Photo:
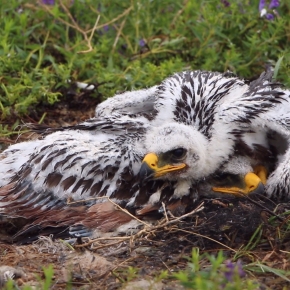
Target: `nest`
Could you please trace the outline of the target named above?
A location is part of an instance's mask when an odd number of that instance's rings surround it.
[[[277,204],[267,198],[254,196],[256,197],[235,198],[231,197],[225,198],[202,198],[192,204],[190,211],[178,217],[174,216],[171,212],[166,210],[164,203],[163,206],[163,217],[157,220],[140,220],[118,205],[114,204],[118,209],[130,215],[141,224],[140,228],[133,234],[111,237],[102,237],[95,239],[77,239],[78,243],[75,247],[95,249],[116,245],[122,242],[127,241],[132,242],[139,239],[170,240],[180,246],[180,241],[184,241],[184,247],[189,241],[190,247],[195,246],[204,249],[222,247],[230,249],[235,248],[248,243],[256,232],[259,231],[259,238],[265,238],[268,242],[268,247],[274,247],[273,240],[277,244],[279,239],[287,240],[289,239],[285,230],[285,235],[281,235],[281,232],[288,222],[287,213],[290,204]],[[29,235],[26,237],[21,236],[18,240],[13,239],[13,236],[22,225],[30,220],[17,219],[0,221],[2,224],[0,235],[0,240],[7,242],[30,243],[31,241]],[[69,233],[68,228],[46,228],[39,231],[38,236],[53,234],[53,238],[69,238]],[[276,227],[279,227],[280,233],[278,240],[276,236]]]

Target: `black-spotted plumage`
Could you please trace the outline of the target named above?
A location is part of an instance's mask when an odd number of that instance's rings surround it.
[[[37,140],[12,145],[0,155],[0,172],[3,177],[0,182],[0,214],[5,217],[27,219],[31,223],[23,227],[22,234],[29,228],[66,227],[77,225],[109,231],[114,229],[131,219],[121,211],[117,211],[104,196],[121,205],[135,214],[143,215],[141,210],[160,205],[160,197],[165,195],[164,201],[169,205],[175,200],[182,200],[186,195],[196,199],[196,191],[200,186],[210,192],[212,188],[205,182],[217,171],[223,171],[235,153],[237,141],[243,140],[251,150],[255,151],[255,143],[260,141],[260,145],[267,147],[262,135],[261,140],[246,137],[253,132],[250,124],[288,97],[284,91],[269,83],[267,74],[262,75],[255,83],[248,84],[242,80],[232,75],[200,71],[189,71],[173,75],[157,86],[149,89],[119,95],[101,104],[96,111],[96,117],[77,125],[61,128],[37,128],[43,133],[43,137]],[[166,174],[156,180],[151,180],[141,183],[138,174],[144,156],[151,152],[161,155],[183,147],[186,153],[182,161],[186,166],[181,171]],[[94,201],[88,205],[79,205],[73,206],[71,202],[78,202],[90,199]],[[261,132],[255,131],[253,135],[258,136]]]
[[[199,71],[182,73],[167,79],[159,86],[140,91],[140,96],[134,92],[128,92],[115,98],[109,99],[96,108],[96,116],[104,114],[103,107],[107,108],[106,113],[114,113],[129,114],[121,108],[121,102],[125,108],[127,100],[131,108],[134,107],[134,112],[141,112],[143,102],[147,104],[146,115],[150,113],[149,107],[153,108],[151,112],[154,116],[159,114],[159,118],[165,122],[170,119],[197,127],[199,131],[210,139],[212,135],[213,124],[220,124],[217,118],[221,119],[221,123],[226,123],[228,116],[230,116],[229,122],[236,122],[232,131],[228,127],[227,137],[234,140],[233,150],[230,154],[225,153],[227,160],[234,156],[249,156],[252,164],[261,164],[266,166],[270,175],[266,187],[266,194],[273,198],[288,199],[290,194],[290,185],[288,167],[290,160],[289,146],[290,118],[290,104],[289,100],[290,92],[279,83],[273,80],[273,72],[270,67],[258,78],[250,82],[238,79],[234,74],[227,72],[223,74],[212,72],[203,72]],[[233,98],[224,103],[221,113],[217,113],[218,100],[233,92],[235,87],[240,87],[241,91],[236,94],[237,99]],[[167,112],[173,108],[173,115]],[[181,90],[176,94],[175,87]],[[219,83],[223,78],[224,84]],[[242,88],[247,88],[243,93]],[[147,105],[151,101],[151,105]]]

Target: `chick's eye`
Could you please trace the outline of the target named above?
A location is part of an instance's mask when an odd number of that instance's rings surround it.
[[[186,155],[186,150],[183,148],[179,148],[172,150],[171,153],[174,158],[180,158],[184,157],[185,153]]]

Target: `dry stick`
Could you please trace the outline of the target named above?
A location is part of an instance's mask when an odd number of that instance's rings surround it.
[[[173,271],[167,266],[165,262],[160,259],[160,260],[167,269],[169,272],[170,273]]]
[[[224,247],[234,252],[235,253],[237,253],[237,251],[226,245],[216,240],[204,235],[189,231],[181,229],[177,229],[177,231],[179,231],[195,235],[201,237],[205,238],[219,244]]]
[[[184,1],[184,2],[182,6],[182,9],[179,10],[174,17],[173,20],[170,25],[171,28],[176,24],[177,20],[178,17],[182,14],[185,9],[187,4],[188,4],[189,0],[188,0]]]
[[[97,19],[91,32],[91,34],[89,38],[88,39],[86,35],[85,34],[85,39],[87,42],[87,46],[90,48],[87,50],[83,51],[79,51],[76,53],[82,54],[90,52],[94,49],[93,48],[91,44],[92,38],[97,27],[100,17],[100,14],[97,18]]]
[[[97,250],[105,247],[109,247],[120,243],[120,241],[116,241],[118,242],[114,242],[109,244],[104,244],[100,246],[95,247],[93,246],[89,249],[93,250]]]
[[[285,220],[282,218],[278,215],[261,204],[256,201],[255,201],[252,199],[247,195],[243,193],[241,194],[253,203],[264,210],[270,214],[275,216],[278,219],[283,222]]]
[[[0,138],[0,143],[6,143],[10,145],[11,143],[11,139]],[[19,137],[20,136],[16,137],[19,138]],[[8,138],[8,137],[7,136],[7,138]]]
[[[78,23],[76,22],[74,18],[71,14],[67,7],[64,5],[62,1],[58,2],[60,3],[60,5],[62,8],[66,13],[69,17],[73,24],[77,27],[79,27]]]
[[[91,43],[92,38],[97,27],[98,21],[99,23],[100,16],[99,14],[91,32],[91,34],[89,38],[87,36],[87,32],[81,29],[78,24],[74,19],[70,12],[64,4],[63,4],[61,0],[60,3],[61,6],[69,17],[74,25],[74,27],[79,28],[79,30],[83,36],[86,42],[89,49],[85,51],[76,52],[79,53],[84,53],[91,52],[93,49]]]
[[[180,221],[182,219],[200,211],[204,209],[204,202],[202,202],[196,209],[186,214],[185,214],[180,217],[176,217],[176,218],[172,220],[167,223],[166,224],[166,225],[169,224],[176,222],[176,221]]]
[[[99,238],[91,240],[88,241],[88,242],[78,245],[74,245],[75,248],[80,248],[88,246],[96,242],[98,242],[104,240],[104,241],[109,240],[119,240],[115,243],[119,243],[123,241],[126,241],[130,238],[128,237],[109,237],[105,238]],[[110,246],[110,244],[109,244],[105,246]]]
[[[127,19],[126,17],[125,17],[121,24],[119,29],[118,30],[114,43],[112,48],[112,52],[114,52],[119,39],[124,26]]]
[[[285,253],[289,255],[290,253],[289,251],[279,250],[280,252]]]
[[[130,213],[130,212],[123,208],[119,205],[112,201],[109,197],[105,196],[101,197],[90,198],[88,199],[75,201],[71,202],[67,202],[67,205],[80,203],[92,200],[102,199],[106,199],[114,205],[120,210],[132,217],[132,218],[145,225],[146,226],[150,226],[150,225],[143,221],[139,219],[135,216]]]
[[[124,261],[120,263],[111,270],[110,269],[110,273],[106,275],[105,279],[103,280],[106,281],[106,279],[109,275],[110,274],[111,274],[124,283],[124,280],[118,275],[114,272],[117,269],[125,263],[135,259],[137,257],[131,257],[129,258]],[[101,286],[103,283],[105,282],[101,283]]]
[[[283,222],[277,227],[281,229],[283,225],[285,225],[290,219],[290,215],[284,219]]]
[[[162,205],[165,217],[167,222],[169,221],[167,214],[167,213],[164,202],[162,202]]]
[[[87,30],[83,30],[78,24],[75,20],[66,6],[60,1],[60,5],[62,8],[66,13],[72,22],[73,24],[70,23],[66,21],[59,17],[56,17],[56,19],[68,26],[80,32],[83,36],[85,40],[88,44],[89,49],[86,51],[82,51],[77,53],[86,53],[92,51],[91,41],[94,33],[96,30],[104,27],[110,24],[115,22],[119,19],[128,14],[133,8],[132,6],[131,6],[123,12],[123,13],[111,20],[106,23],[97,26],[100,16],[100,14],[94,9],[90,6],[91,9],[98,14],[98,17],[96,22],[93,28]],[[50,8],[40,2],[41,7],[45,9],[48,13],[54,16]],[[88,33],[91,33],[90,37],[87,36]],[[30,5],[26,5],[31,8]]]
[[[145,226],[149,226],[150,228],[150,225],[143,221],[139,219],[135,216],[132,214],[127,210],[123,208],[119,205],[114,202],[109,198],[107,199],[119,209],[133,218],[139,222],[145,225]]]
[[[115,22],[121,18],[129,13],[133,8],[131,5],[128,9],[127,9],[122,13],[120,15],[109,21],[104,24],[98,26],[97,28],[99,29],[104,27]],[[95,12],[95,13],[99,15],[100,14],[96,9],[91,6],[90,5],[90,9]],[[90,32],[91,31],[90,29],[86,32]]]
[[[115,22],[119,19],[123,17],[123,16],[126,17],[133,8],[131,5],[128,9],[127,9],[121,14],[117,17],[110,21],[105,23],[104,25],[100,25],[99,28],[106,26],[110,24],[115,28],[118,34],[117,36],[119,39],[120,35],[125,39],[125,40],[129,48],[133,51],[133,47],[132,47],[130,42],[127,36],[123,33],[122,29],[124,24],[123,23],[126,19],[121,23],[121,27],[120,28],[115,24],[113,23]],[[90,6],[91,10],[95,12],[97,14],[99,14],[99,11],[98,11],[94,8]],[[116,38],[113,46],[113,50],[115,49],[114,45],[115,45],[117,38]],[[105,15],[102,16],[106,19]]]
[[[157,230],[163,228],[173,223],[175,223],[181,220],[204,209],[203,202],[197,207],[197,208],[190,212],[180,217],[170,220],[163,222],[162,220],[159,225],[154,226],[144,223],[142,224],[145,224],[145,227],[135,234],[127,237],[118,237],[102,238],[98,238],[90,241],[84,244],[79,245],[75,245],[76,248],[85,247],[90,245],[101,240],[107,240],[105,239],[112,240],[119,240],[119,242],[127,240],[130,240],[130,244],[137,238],[143,234],[147,232],[147,236],[151,235]],[[135,219],[139,221],[139,219],[132,215],[126,210],[125,210],[113,202],[108,198],[112,203],[119,207],[122,211],[127,213]]]
[[[86,30],[85,32],[84,30],[80,28],[78,24],[74,25],[73,25],[70,23],[66,21],[59,17],[56,17],[57,20],[70,27],[75,29],[81,33],[82,35],[86,34]],[[44,4],[43,5],[41,1],[40,3],[40,6],[46,10],[47,12],[53,16],[55,15],[51,12],[51,9]],[[26,6],[30,7],[31,6],[26,4]],[[65,10],[69,11],[66,9],[65,9]]]
[[[113,271],[121,266],[126,263],[130,261],[135,259],[135,257],[131,257],[127,259],[118,264],[112,271]]]
[[[127,240],[128,238],[128,236],[124,237],[108,237],[98,238],[93,241],[100,241],[104,240],[102,241],[111,240],[117,240],[115,239],[123,240]],[[88,243],[92,241],[94,240],[90,240]],[[84,245],[83,243],[82,245]]]

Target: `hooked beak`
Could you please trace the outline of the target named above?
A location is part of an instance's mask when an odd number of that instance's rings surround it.
[[[154,178],[158,178],[172,172],[177,172],[187,167],[186,163],[181,163],[176,165],[168,164],[161,166],[158,165],[159,161],[157,155],[153,153],[149,153],[144,157],[139,173],[141,180]]]
[[[231,194],[239,197],[242,196],[252,194],[263,194],[264,192],[264,185],[260,177],[254,173],[252,172],[248,172],[244,177],[243,187],[234,187],[236,186],[228,187],[212,187],[213,192],[218,192],[227,194]]]

